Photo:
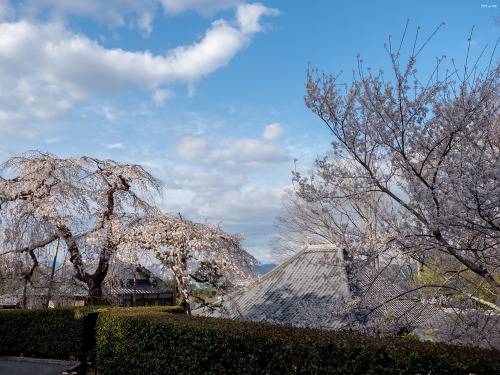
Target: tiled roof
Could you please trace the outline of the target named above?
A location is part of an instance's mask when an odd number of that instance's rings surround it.
[[[172,288],[161,288],[154,285],[148,282],[137,282],[135,289],[137,294],[155,294],[172,293]],[[113,295],[128,295],[134,293],[134,285],[130,283],[126,285],[119,285],[108,287],[104,286],[105,293],[109,293]]]
[[[402,327],[406,327],[410,331],[431,319],[440,309],[433,305],[422,303],[419,295],[415,292],[410,292],[410,288],[406,287],[395,280],[390,278],[379,272],[370,272],[372,275],[365,275],[361,284],[363,302],[362,304],[373,308],[378,307],[374,313],[379,316],[386,317],[391,316]]]
[[[203,313],[212,316],[224,316],[249,320],[299,325],[303,323],[305,311],[310,308],[330,304],[336,299],[349,292],[346,271],[341,258],[342,252],[332,245],[310,245],[307,249],[303,250],[262,277],[258,282],[247,289],[237,292],[230,296],[230,300],[224,303],[223,308],[217,311]],[[321,326],[325,328],[335,328],[341,324],[340,319],[330,316],[322,317]]]
[[[343,251],[334,245],[310,245],[271,271],[250,287],[227,296],[221,308],[210,311],[199,311],[198,314],[247,320],[309,326],[317,328],[339,328],[355,316],[333,314],[331,310],[335,301],[341,302],[344,296],[357,296],[364,299],[362,305],[375,307],[381,299],[388,302],[370,314],[384,317],[392,315],[403,325],[411,328],[431,318],[437,311],[434,307],[422,304],[414,295],[406,293],[405,287],[378,273],[376,278],[369,278],[367,273],[354,275],[345,262]],[[370,309],[358,310],[357,319]]]

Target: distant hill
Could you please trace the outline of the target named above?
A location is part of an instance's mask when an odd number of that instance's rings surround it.
[[[269,264],[263,264],[259,266],[254,266],[254,269],[257,274],[259,277],[263,276],[267,273],[273,269],[277,266],[277,264],[271,263]]]

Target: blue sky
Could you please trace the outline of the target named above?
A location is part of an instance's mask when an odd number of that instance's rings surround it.
[[[272,0],[254,3],[243,0],[0,0],[0,162],[31,149],[51,152],[61,157],[86,155],[142,165],[164,182],[165,198],[158,204],[166,211],[180,212],[190,220],[220,222],[228,233],[245,233],[245,248],[263,262],[271,261],[268,242],[275,229],[272,224],[279,209],[281,192],[289,185],[295,157],[302,172],[311,168],[316,155],[327,151],[331,140],[327,129],[305,106],[303,100],[307,65],[330,73],[347,72],[342,75],[347,83],[359,52],[366,66],[388,70],[388,58],[383,46],[391,33],[394,43],[399,43],[408,17],[407,46],[411,46],[418,25],[420,44],[442,23],[446,22],[419,57],[418,66],[423,76],[432,69],[436,56],[446,55],[463,64],[472,27],[471,54],[476,57],[488,43],[487,60],[500,33],[494,18],[500,16],[500,4],[496,1],[479,0],[400,1]]]

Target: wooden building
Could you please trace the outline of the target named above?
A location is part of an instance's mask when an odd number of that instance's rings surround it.
[[[111,305],[120,306],[150,306],[154,305],[169,306],[175,304],[174,289],[166,287],[163,281],[141,265],[135,265],[120,261],[115,261],[111,265],[103,285],[103,295]],[[47,296],[49,292],[49,285],[51,285],[50,296],[48,307],[75,306],[83,306],[89,303],[89,295],[87,285],[73,277],[73,269],[71,264],[66,264],[56,270],[52,283],[50,283],[49,276],[45,275],[35,279],[25,287],[19,288],[10,294],[0,295],[0,308],[23,308],[41,308],[47,306]]]

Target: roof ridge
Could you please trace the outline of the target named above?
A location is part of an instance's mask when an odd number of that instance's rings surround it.
[[[312,245],[308,244],[308,245],[276,267],[267,273],[262,277],[258,279],[256,283],[252,284],[252,286],[266,280],[270,277],[275,273],[284,268],[294,261],[299,257],[306,253],[311,252],[329,252],[333,250],[340,250],[340,248],[333,244],[328,244]]]

